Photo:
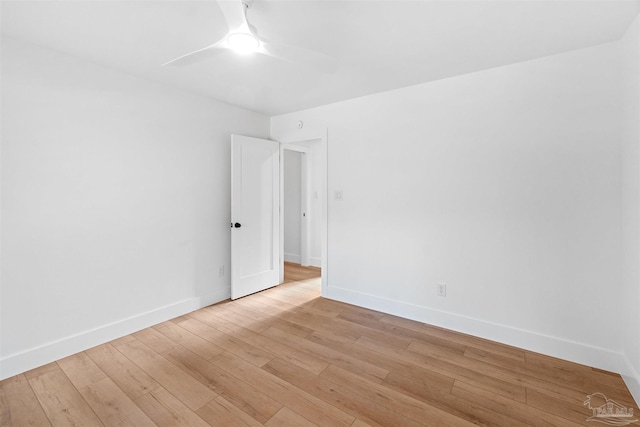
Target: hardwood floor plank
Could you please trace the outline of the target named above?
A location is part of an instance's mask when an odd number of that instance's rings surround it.
[[[512,399],[524,402],[526,399],[524,387],[499,379],[498,379],[477,371],[463,367],[422,354],[416,353],[408,350],[395,348],[387,346],[366,338],[362,338],[356,343],[364,347],[399,359],[424,368],[434,372],[438,372],[456,379],[480,386],[490,391]]]
[[[296,305],[302,305],[316,298],[320,297],[320,294],[317,289],[308,288],[308,287],[295,286],[292,284],[284,284],[284,285],[269,289],[264,293],[271,297],[283,300]]]
[[[209,427],[209,424],[206,422],[193,411],[161,386],[150,392],[139,397],[135,402],[158,427]]]
[[[0,382],[0,426],[13,426],[17,427],[28,426],[49,426],[51,425],[42,407],[24,375],[20,374]]]
[[[251,298],[245,298],[237,300],[236,301],[239,305],[254,312],[259,312],[269,316],[269,320],[264,321],[270,326],[298,336],[305,337],[309,335],[313,330],[304,326],[287,321],[279,317],[283,312],[283,310],[259,302],[255,296]]]
[[[527,390],[527,404],[529,406],[554,415],[561,419],[567,424],[570,422],[578,424],[582,423],[584,425],[587,419],[592,415],[590,410],[586,407],[582,405],[582,402],[570,402],[564,399],[559,399],[531,390]]]
[[[306,353],[272,338],[255,332],[233,323],[223,318],[219,317],[216,321],[217,329],[232,336],[237,337],[245,342],[262,350],[273,358],[276,354],[294,364],[313,373],[317,374],[323,371],[329,364],[310,353]]]
[[[478,405],[490,411],[494,414],[503,414],[508,413],[512,424],[522,425],[543,426],[572,427],[577,427],[584,424],[574,423],[566,419],[517,401],[493,394],[472,385],[467,384],[460,381],[456,381],[452,389],[451,394],[472,405]]]
[[[330,321],[324,316],[305,310],[301,310],[299,311],[289,312],[283,315],[283,318],[292,322],[297,323],[314,330],[315,331],[320,331],[327,334],[333,335],[355,342],[361,335],[361,330],[355,325],[342,321],[342,322],[335,319]]]
[[[431,396],[444,396],[449,395],[455,381],[454,379],[433,373],[425,370],[424,372],[416,375],[403,371],[396,371],[390,372],[384,382],[384,384],[396,390],[401,391],[408,395],[427,401],[431,401]]]
[[[359,315],[374,320],[379,320],[385,315],[384,313],[359,307],[339,301],[323,298],[317,298],[310,303],[310,306],[316,309],[324,310],[332,312],[337,312],[341,314],[348,314]]]
[[[431,425],[470,426],[474,424],[449,413],[448,413],[414,398],[380,384],[374,383],[338,367],[332,365],[320,375],[338,386],[343,390],[358,394],[366,398],[375,404],[388,406],[419,423]]]
[[[337,426],[348,426],[353,422],[353,417],[297,387],[275,376],[240,359],[223,354],[213,361],[221,368],[226,370],[244,381],[249,382],[264,393],[272,397],[296,412],[303,415],[309,420],[320,426],[332,427]]]
[[[381,322],[390,323],[408,329],[423,333],[433,337],[457,342],[468,347],[472,347],[519,361],[524,361],[525,355],[524,350],[476,337],[415,321],[385,314],[380,320]]]
[[[57,426],[102,426],[103,424],[70,381],[61,369],[35,377],[28,381],[32,388],[52,425]]]
[[[273,319],[269,322],[270,328],[274,328],[290,334],[295,335],[301,337],[306,337],[312,333],[314,329],[279,318],[275,318],[277,319]]]
[[[351,338],[347,338],[343,337],[333,334],[323,332],[321,331],[315,330],[304,339],[306,339],[324,345],[328,347],[337,349],[338,351],[342,351],[343,348],[353,348],[355,342]]]
[[[211,426],[248,427],[262,427],[263,425],[228,401],[223,398],[225,397],[220,396],[197,411],[197,414]]]
[[[482,372],[494,378],[519,386],[534,386],[538,383],[527,374],[517,372],[511,369],[514,365],[505,363],[501,365],[491,364],[480,360],[474,359],[455,353],[443,349],[420,341],[413,341],[407,348],[408,352],[425,356],[429,358],[441,361],[475,372]]]
[[[133,334],[135,338],[158,353],[162,353],[170,350],[175,347],[179,345],[179,344],[161,333],[152,327],[140,331]],[[130,343],[134,341],[130,341]]]
[[[594,370],[593,368],[544,355],[526,351],[525,356],[526,360],[525,365],[525,369],[532,372],[536,376],[552,382],[556,380],[563,385],[567,385],[578,388],[587,387],[604,392],[609,396],[620,399],[633,400],[620,375],[602,370]]]
[[[315,302],[321,299],[319,296],[308,300],[303,303],[294,304],[288,303],[289,307],[286,311],[290,313],[308,312],[321,317],[322,318],[330,318],[332,319],[337,318],[340,313],[339,311],[334,311],[326,309],[319,309],[315,308]],[[273,296],[271,299],[267,296],[268,300],[273,301]],[[281,300],[286,302],[286,296]]]
[[[388,371],[390,375],[394,373],[400,373],[412,378],[429,378],[449,384],[449,390],[453,383],[453,378],[411,363],[392,356],[373,351],[365,347],[347,342],[341,341],[329,336],[315,332],[306,339],[343,353],[351,355],[353,357],[379,367]]]
[[[468,346],[454,340],[442,338],[425,332],[427,329],[416,327],[417,322],[409,321],[404,322],[400,325],[393,323],[382,321],[389,315],[384,315],[380,318],[367,316],[358,312],[348,312],[340,315],[339,318],[356,323],[374,330],[397,337],[402,337],[408,340],[422,342],[431,345],[444,348],[450,351],[456,352],[463,355]],[[364,335],[375,339],[375,335]],[[404,327],[409,325],[413,327]]]
[[[196,410],[203,406],[218,395],[214,392],[183,371],[140,341],[134,341],[121,345],[117,349],[137,365],[155,380],[192,410]]]
[[[395,411],[395,408],[391,409],[373,402],[361,396],[342,389],[326,379],[311,374],[280,359],[274,359],[262,368],[287,381],[348,413],[356,418],[360,418],[373,426],[405,426],[410,427],[423,425]]]
[[[272,310],[279,310],[280,312],[279,316],[285,319],[284,315],[291,313],[291,314],[303,311],[307,311],[316,315],[328,318],[336,318],[341,312],[318,309],[313,307],[313,302],[318,299],[322,299],[318,296],[308,299],[303,302],[297,303],[288,299],[287,295],[283,296],[285,288],[277,287],[279,288],[272,288],[271,292],[267,292],[267,291],[252,295],[250,299],[257,301],[264,305],[271,307]],[[274,291],[281,289],[283,291],[280,296]]]
[[[318,297],[317,294],[303,294],[296,292],[290,290],[285,287],[280,288],[274,288],[264,291],[264,297],[291,305],[295,306],[295,307],[303,305],[308,302]]]
[[[337,318],[366,327],[361,335],[382,341],[388,341],[392,337],[397,340],[401,338],[403,339],[402,343],[396,343],[395,346],[401,347],[405,341],[406,343],[405,347],[414,341],[423,342],[427,343],[435,348],[441,347],[446,350],[451,352],[455,352],[461,355],[464,354],[466,347],[457,343],[453,344],[449,341],[440,339],[415,331],[387,323],[358,314],[348,313],[343,313]]]
[[[575,393],[568,381],[564,383],[558,382],[551,382],[523,369],[517,365],[521,362],[504,363],[500,365],[495,364],[441,351],[433,346],[420,342],[414,341],[406,350],[423,355],[428,359],[435,359],[475,372],[482,372],[492,378],[513,384],[515,386],[521,387],[546,393],[552,395],[569,396]],[[606,393],[606,386],[600,386],[601,390]],[[584,384],[584,380],[578,379],[578,383]]]
[[[371,427],[370,425],[359,419],[356,419],[352,425],[351,427]]]
[[[576,365],[569,369],[565,368],[566,364],[560,361],[555,365],[540,365],[517,361],[473,348],[468,348],[464,356],[483,362],[485,367],[487,363],[498,369],[507,369],[512,372],[514,377],[518,377],[523,385],[538,391],[544,390],[548,393],[558,397],[573,395],[578,390],[589,389],[602,392],[611,397],[629,401],[633,400],[627,390],[623,380],[619,375],[613,375],[600,372],[591,372],[590,368]]]
[[[286,271],[285,278],[285,284],[291,281],[309,279],[314,279],[319,281],[321,272],[321,270],[319,267],[307,266],[303,266],[300,264],[288,262],[284,261]]]
[[[245,328],[255,333],[259,334],[269,327],[266,322],[270,316],[257,312],[248,312],[241,307],[230,302],[231,303],[221,304],[211,308],[208,312],[225,321]]]
[[[60,370],[60,368],[57,362],[52,362],[37,368],[28,371],[23,374],[27,380],[30,380],[41,375],[52,372],[56,372]]]
[[[106,374],[83,352],[82,352],[60,360],[57,363],[69,379],[77,389],[85,387],[107,378]]]
[[[270,327],[283,327],[289,332],[301,336],[308,336],[313,330],[299,325],[284,320],[279,317],[287,311],[281,306],[278,307],[267,304],[261,301],[261,294],[251,295],[251,298],[241,298],[234,301],[234,304],[242,308],[260,316]]]
[[[297,336],[289,334],[278,329],[270,328],[264,332],[264,335],[305,352],[316,355],[327,363],[335,365],[379,383],[385,379],[389,371],[361,360],[355,358],[348,355]]]
[[[453,380],[451,384],[446,383],[439,387],[437,383],[426,378],[418,377],[414,376],[410,377],[396,372],[390,374],[385,383],[386,386],[427,403],[446,412],[477,425],[494,426],[529,425],[528,423],[518,421],[502,413],[493,411],[476,404],[472,400],[462,399],[452,394]],[[486,390],[480,392],[487,395]],[[514,401],[507,398],[502,398],[510,401]]]
[[[103,379],[92,383],[83,388],[79,389],[80,393],[98,416],[106,426],[119,426],[154,427],[155,423],[109,378],[105,376]]]
[[[289,427],[293,426],[300,427],[318,427],[318,426],[290,409],[286,407],[284,407],[263,425],[267,427]]]
[[[105,344],[88,350],[87,349],[86,353],[100,369],[108,375],[123,391],[130,399],[134,400],[160,386],[154,379],[110,344]],[[131,342],[130,339],[125,342]]]
[[[287,302],[286,300],[278,299],[271,298],[269,292],[261,292],[256,294],[250,295],[250,300],[256,300],[265,305],[269,306],[274,309],[280,310],[281,314],[297,309],[299,306],[291,302]]]
[[[224,349],[213,343],[204,339],[181,327],[177,323],[171,322],[165,322],[153,327],[156,330],[174,342],[190,350],[208,360],[225,351]]]
[[[238,408],[260,422],[265,422],[284,406],[270,396],[260,391],[249,382],[245,382],[228,371],[221,369],[217,365],[218,358],[224,356],[224,353],[208,361],[184,348],[176,348],[165,354],[168,359],[215,392],[223,397]]]
[[[364,337],[399,348],[405,348],[412,342],[411,338],[404,336],[400,334],[396,334],[392,331],[380,330],[376,329],[364,324],[366,322],[375,325],[380,324],[380,322],[374,320],[366,319],[360,316],[351,315],[348,317],[340,315],[337,320],[347,325],[351,328],[359,333],[360,337]],[[353,322],[354,319],[359,320],[358,322]]]
[[[257,366],[262,366],[272,359],[273,355],[266,352],[237,338],[216,329],[216,317],[204,312],[200,313],[194,313],[193,317],[183,322],[179,323],[180,326],[207,340],[212,342],[229,352]]]

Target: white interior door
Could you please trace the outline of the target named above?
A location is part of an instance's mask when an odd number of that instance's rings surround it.
[[[232,149],[231,222],[231,298],[236,299],[271,287],[280,283],[279,271],[280,259],[280,187],[279,142],[236,135],[232,135],[231,140]]]

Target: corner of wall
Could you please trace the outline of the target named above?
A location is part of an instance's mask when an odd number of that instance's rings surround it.
[[[636,403],[636,405],[640,406],[639,401],[640,403],[640,383],[637,376],[635,377],[629,377],[622,374],[623,379]]]
[[[621,143],[622,147],[622,213],[623,299],[626,303],[624,307],[626,321],[622,326],[624,331],[622,375],[636,402],[640,404],[640,314],[638,310],[640,303],[640,110],[640,15],[636,17],[621,40],[622,63],[621,96],[623,104]]]

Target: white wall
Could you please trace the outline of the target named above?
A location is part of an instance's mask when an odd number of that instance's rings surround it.
[[[623,332],[623,348],[629,367],[625,380],[639,402],[640,400],[640,309],[640,239],[640,110],[639,106],[640,96],[640,18],[636,18],[621,42],[623,59],[623,86],[620,96],[623,101],[622,152],[623,199],[622,212],[623,242],[623,274],[622,281],[623,287],[620,300],[624,303],[624,322],[618,326]]]
[[[271,118],[272,138],[295,139],[297,120],[312,128],[328,127],[329,223],[327,296],[602,368],[621,371],[624,319],[618,307],[621,290],[621,239],[620,56],[619,45],[614,43],[374,95]],[[436,297],[436,283],[447,283],[447,297]],[[344,201],[333,200],[334,190],[343,190]]]
[[[268,117],[156,84],[36,46],[2,38],[2,171],[2,259],[0,379],[228,297],[229,293],[229,265],[230,133],[262,137],[270,135]],[[218,266],[225,266],[225,276],[219,277]]]
[[[284,260],[290,262],[301,264],[301,214],[302,210],[301,205],[301,158],[302,154],[298,152],[289,150],[283,150],[283,167],[284,181],[283,185],[284,207]]]

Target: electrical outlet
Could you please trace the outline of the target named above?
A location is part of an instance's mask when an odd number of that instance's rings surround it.
[[[446,284],[444,283],[438,283],[437,286],[437,295],[440,296],[445,297],[446,295]]]
[[[223,277],[225,273],[224,269],[225,271],[224,265],[220,265],[218,271],[218,275],[219,277]]]

